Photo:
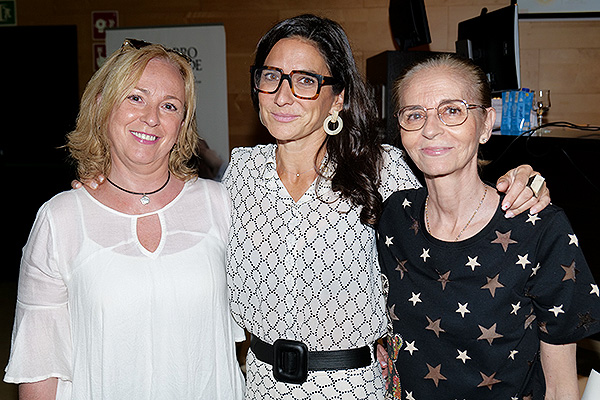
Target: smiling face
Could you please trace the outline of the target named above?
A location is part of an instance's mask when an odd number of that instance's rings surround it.
[[[314,100],[306,100],[295,98],[286,80],[277,92],[272,94],[260,93],[258,95],[261,121],[267,128],[272,136],[280,143],[301,140],[315,140],[320,143],[327,137],[322,126],[324,120],[334,109],[340,111],[343,106],[343,92],[337,95],[333,93],[331,86],[323,86],[318,98]],[[308,41],[297,38],[285,38],[277,42],[273,47],[265,60],[264,65],[281,68],[286,75],[294,70],[299,70],[329,76],[331,75],[323,58],[315,46]]]
[[[147,168],[155,168],[168,164],[169,152],[177,141],[184,117],[185,99],[185,85],[180,73],[174,65],[162,59],[152,59],[145,68],[143,73],[135,86],[127,95],[122,103],[114,107],[108,120],[107,137],[110,145],[113,168],[123,166],[128,169]]]
[[[427,119],[423,128],[415,131],[406,131],[401,128],[401,137],[403,145],[412,159],[420,170],[429,178],[453,174],[472,173],[477,174],[477,156],[479,144],[487,140],[490,136],[495,116],[493,109],[486,109],[476,108],[468,110],[468,117],[462,125],[456,126],[447,126],[440,121],[435,108],[444,100],[464,100],[470,104],[481,104],[469,88],[469,83],[457,72],[445,67],[437,67],[422,70],[410,77],[402,93],[400,107],[411,105],[420,105],[426,108],[434,108],[427,111]]]

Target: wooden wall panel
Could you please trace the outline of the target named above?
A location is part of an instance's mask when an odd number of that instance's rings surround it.
[[[599,48],[600,30],[600,21],[564,21],[558,20],[556,21],[523,21],[519,24],[521,48],[551,48],[555,49],[574,48]]]
[[[300,4],[295,0],[264,0],[260,2],[249,2],[242,0],[179,0],[175,2],[148,0],[141,2],[123,2],[119,0],[97,0],[93,2],[74,0],[52,1],[32,0],[19,3],[17,20],[20,25],[74,24],[78,25],[80,85],[81,92],[93,73],[92,64],[91,11],[119,10],[120,27],[133,26],[172,25],[210,23],[223,23],[226,29],[228,74],[228,99],[231,147],[269,141],[255,114],[249,99],[248,72],[256,43],[263,33],[280,19],[306,12],[310,12],[329,17],[340,22],[347,31],[360,69],[365,72],[367,58],[387,50],[393,50],[394,46],[388,23],[388,0],[306,0]],[[600,21],[520,21],[522,80],[523,87],[551,89],[553,106],[548,114],[549,120],[566,120],[578,123],[600,124],[600,81],[597,77],[600,63]],[[432,43],[427,48],[434,51],[454,51],[458,22],[478,15],[483,6],[491,11],[506,5],[506,0],[425,0],[432,39]]]
[[[552,107],[550,117],[550,121],[566,121],[580,124],[600,125],[600,115],[599,111],[600,99],[600,93],[588,94],[580,94],[558,93],[552,95]]]
[[[521,84],[522,87],[527,88],[539,88],[539,49],[521,49],[520,56]]]
[[[540,87],[549,87],[558,93],[600,93],[600,68],[597,63],[600,59],[600,48],[594,49],[571,48],[569,49],[541,49],[539,55],[539,79]]]
[[[449,51],[450,49],[454,50],[454,42],[456,39],[456,26],[450,26],[449,8],[446,6],[431,6],[427,8],[427,14],[432,42],[429,46],[429,49],[433,51]]]

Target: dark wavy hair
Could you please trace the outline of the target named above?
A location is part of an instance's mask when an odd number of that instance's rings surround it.
[[[334,170],[331,175],[319,174],[318,183],[323,179],[332,179],[332,189],[356,206],[361,206],[360,218],[362,223],[372,225],[378,221],[382,210],[382,197],[378,191],[383,152],[379,136],[375,127],[376,121],[374,113],[375,105],[364,81],[357,68],[347,36],[339,24],[329,19],[309,14],[306,14],[280,21],[262,37],[256,48],[254,67],[261,67],[271,50],[279,40],[286,38],[299,38],[311,42],[321,54],[331,74],[338,82],[332,86],[335,95],[345,90],[343,110],[339,114],[344,124],[343,130],[336,136],[327,136],[321,148],[326,147],[327,155],[327,166],[322,170]],[[251,81],[251,96],[255,109],[259,111],[258,94]]]

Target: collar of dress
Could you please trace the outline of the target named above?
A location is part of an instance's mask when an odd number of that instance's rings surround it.
[[[276,153],[277,145],[273,144],[267,147],[267,150],[264,155],[265,157],[265,163],[262,173],[264,186],[269,189],[278,191],[285,188],[278,175],[276,169]],[[331,189],[331,179],[321,179],[317,193],[320,198],[325,201],[334,201],[339,198]],[[328,166],[323,171],[323,175],[326,177],[333,175],[334,167],[332,166]],[[311,196],[315,196],[314,186],[316,182],[316,180],[307,191]],[[326,154],[321,164],[323,166],[327,164],[327,156]]]

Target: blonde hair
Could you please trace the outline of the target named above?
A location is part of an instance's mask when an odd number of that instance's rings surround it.
[[[185,90],[184,118],[178,139],[169,156],[169,169],[173,175],[182,180],[188,180],[198,176],[190,161],[196,154],[199,138],[196,128],[195,110],[196,104],[194,75],[190,65],[182,56],[158,44],[153,44],[137,49],[126,45],[113,53],[89,81],[83,94],[75,129],[67,135],[67,147],[76,165],[79,179],[91,179],[101,174],[108,176],[112,164],[107,133],[108,120],[113,109],[124,101],[126,97],[136,85],[150,60],[157,59],[165,60],[178,69],[184,82]]]

